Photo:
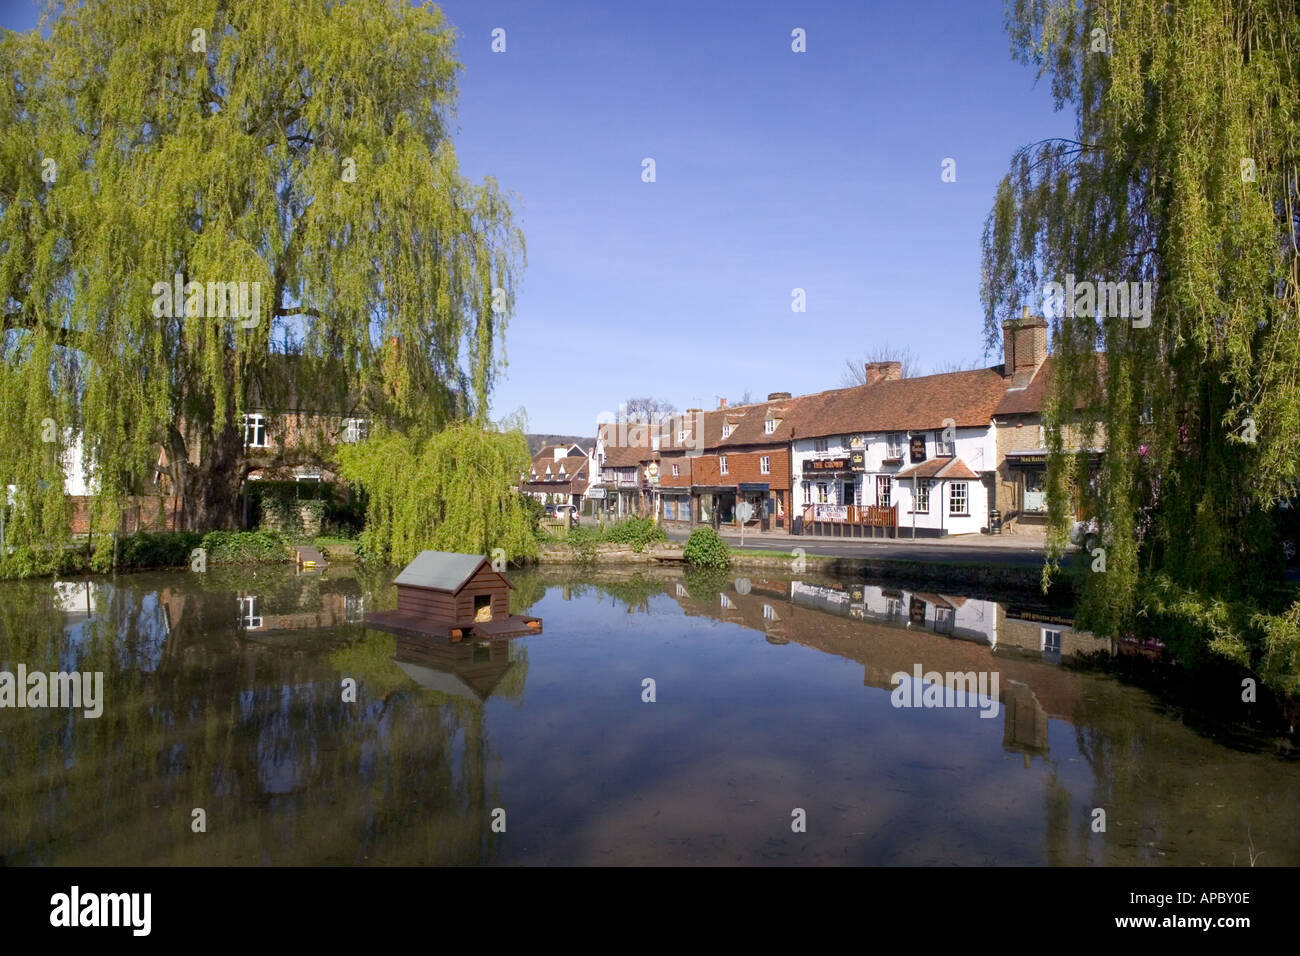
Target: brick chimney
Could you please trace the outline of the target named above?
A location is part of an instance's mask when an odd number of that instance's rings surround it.
[[[720,397],[718,407],[720,409],[727,407],[727,399],[723,397]]]
[[[870,385],[886,381],[896,381],[902,379],[901,368],[901,363],[897,361],[882,361],[865,363],[865,375],[864,384]]]
[[[1004,377],[1016,379],[1016,385],[1029,384],[1047,357],[1047,322],[1044,316],[1032,316],[1026,305],[1020,318],[1006,320],[1003,324],[1004,350]]]

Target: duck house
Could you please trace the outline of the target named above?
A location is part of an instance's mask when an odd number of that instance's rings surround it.
[[[541,633],[541,619],[528,615],[510,615],[508,595],[513,585],[483,556],[423,550],[396,578],[398,602],[396,611],[366,614],[364,621],[367,626],[403,636],[446,638],[453,642],[469,638],[504,638]]]

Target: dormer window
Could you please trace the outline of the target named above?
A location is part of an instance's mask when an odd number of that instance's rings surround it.
[[[729,437],[732,431],[732,425],[728,423],[722,425],[721,437],[725,439]]]
[[[764,433],[769,436],[775,432],[778,422],[776,419],[765,419],[764,426]]]
[[[677,439],[679,443],[684,443],[687,441],[689,432],[687,429],[679,429],[677,435]]]

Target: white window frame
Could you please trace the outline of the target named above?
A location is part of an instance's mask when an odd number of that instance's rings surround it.
[[[727,456],[723,455],[719,457],[720,474],[725,475],[729,474]]]
[[[893,482],[891,476],[887,475],[876,475],[876,505],[882,507],[891,507],[893,503],[893,498],[892,494]]]
[[[680,477],[679,465],[674,463],[671,467],[672,471],[671,473],[673,477]]]
[[[904,433],[894,432],[886,433],[886,448],[885,459],[902,459],[906,453],[906,437]]]
[[[827,438],[815,438],[813,441],[813,449],[815,453],[827,453],[829,445]]]
[[[732,425],[724,423],[722,426],[721,438],[725,439],[729,437],[732,431]]]
[[[245,448],[269,448],[267,420],[265,415],[258,413],[246,413],[243,418]],[[255,440],[260,434],[261,442]]]
[[[949,515],[956,517],[970,517],[969,481],[954,481],[949,483],[948,492]],[[964,503],[964,510],[959,511],[953,506],[957,496],[957,490],[961,488],[961,497]]]
[[[942,430],[935,432],[935,457],[956,457],[956,440],[955,436],[950,442],[944,442]]]
[[[764,433],[769,436],[775,432],[777,424],[777,419],[765,419],[764,428]]]
[[[262,616],[256,613],[258,596],[254,595],[238,596],[240,621],[246,630],[256,630],[262,628],[264,623]]]
[[[679,444],[683,444],[687,441],[687,437],[689,433],[688,429],[679,429],[677,435],[677,439]]]
[[[770,456],[760,456],[760,474],[768,475],[771,473],[770,468]]]
[[[828,487],[829,489],[828,482],[817,482],[816,485],[817,503],[829,503]]]
[[[930,496],[931,484],[930,479],[917,479],[916,483],[913,507],[914,512],[920,514],[929,514],[930,508]]]
[[[1061,643],[1062,633],[1060,629],[1050,628],[1042,628],[1040,631],[1040,649],[1044,654],[1055,655],[1060,655],[1061,651]]]
[[[343,420],[343,433],[342,440],[346,443],[357,443],[366,439],[369,432],[369,420],[364,418],[348,418]]]

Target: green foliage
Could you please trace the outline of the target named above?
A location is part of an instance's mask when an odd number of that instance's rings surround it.
[[[1054,371],[1044,413],[1048,435],[1049,564],[1044,577],[1049,580],[1068,546],[1073,492],[1102,525],[1107,571],[1086,576],[1081,609],[1099,631],[1113,635],[1144,625],[1137,615],[1147,600],[1157,600],[1215,653],[1237,660],[1269,653],[1242,623],[1245,608],[1258,604],[1279,573],[1268,509],[1300,479],[1300,271],[1296,242],[1300,212],[1300,9],[1258,0],[1133,0],[1125,3],[1012,0],[1007,10],[1015,55],[1049,77],[1058,105],[1072,104],[1077,118],[1074,138],[1046,140],[1017,152],[1000,186],[984,232],[983,296],[988,344],[996,346],[1003,320],[1016,317],[1025,303],[1037,311],[1050,282],[1152,283],[1151,319],[1098,315],[1098,303],[1078,302],[1075,315],[1052,315]],[[1089,446],[1106,449],[1095,483],[1086,458],[1071,450]],[[1093,47],[1097,29],[1105,31],[1101,51]]]
[[[648,517],[630,517],[605,528],[602,536],[604,541],[631,544],[636,552],[642,552],[648,543],[668,541],[668,537],[664,529]]]
[[[450,135],[457,96],[455,31],[435,6],[378,0],[226,0],[196,12],[191,4],[86,1],[51,5],[44,31],[0,34],[0,300],[0,478],[18,487],[9,543],[34,546],[67,539],[60,454],[79,431],[106,507],[102,530],[116,527],[107,505],[121,502],[135,477],[152,474],[162,444],[192,528],[233,527],[241,479],[250,467],[289,467],[293,455],[320,458],[315,447],[259,452],[244,447],[240,415],[255,403],[287,406],[293,395],[341,408],[363,395],[367,413],[394,425],[485,418],[525,249],[508,199],[490,178],[476,185],[461,175]],[[166,302],[175,275],[185,283],[247,283],[248,321],[208,314],[203,295]],[[192,30],[202,26],[207,49],[195,51]]]
[[[428,436],[379,430],[365,441],[344,447],[340,453],[341,474],[367,494],[367,526],[361,537],[364,555],[401,566],[423,549],[485,554],[500,547],[511,561],[536,554],[536,541],[528,507],[516,488],[519,475],[530,465],[526,438],[521,431],[496,431],[471,422],[458,422]]]
[[[243,532],[212,531],[202,537],[201,547],[206,550],[208,564],[232,564],[282,562],[288,558],[289,552],[286,543],[279,535],[267,531]]]
[[[702,527],[692,531],[683,552],[685,561],[696,568],[721,570],[729,567],[731,562],[730,550],[724,539],[712,528]]]
[[[117,571],[130,571],[165,568],[188,567],[192,551],[203,543],[203,536],[195,532],[153,533],[140,532],[120,539],[117,548]]]
[[[84,548],[60,546],[41,548],[18,546],[8,554],[0,558],[0,579],[26,579],[84,572],[90,568],[90,557]]]

